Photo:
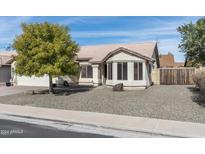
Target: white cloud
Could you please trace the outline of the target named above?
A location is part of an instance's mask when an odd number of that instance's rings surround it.
[[[177,27],[183,24],[188,23],[191,21],[195,22],[199,17],[183,17],[175,20],[165,20],[157,18],[157,17],[152,20],[148,20],[146,17],[141,20],[134,20],[125,18],[122,22],[135,25],[142,24],[140,29],[135,28],[134,29],[132,25],[132,30],[121,28],[123,30],[119,30],[120,27],[118,27],[118,30],[111,30],[115,27],[110,27],[110,30],[105,30],[97,31],[96,30],[90,31],[71,31],[73,38],[82,39],[92,38],[101,39],[111,38],[112,42],[109,43],[124,43],[144,41],[149,41],[153,40],[158,41],[159,45],[159,49],[161,53],[166,53],[169,51],[174,53],[177,60],[179,61],[183,60],[183,54],[178,52],[179,51],[178,46],[180,42],[179,34],[176,30]],[[32,17],[0,17],[0,44],[11,43],[14,37],[21,32],[20,23],[30,21]],[[67,25],[74,24],[82,24],[86,26],[90,24],[96,24],[96,26],[102,24],[106,24],[115,22],[114,18],[122,18],[120,17],[69,17],[65,20],[57,21],[61,24]],[[87,42],[91,44],[93,42]],[[109,27],[105,27],[108,29]]]
[[[19,34],[21,31],[20,25],[22,22],[26,22],[28,21],[33,17],[29,17],[25,16],[26,17],[1,17],[0,20],[0,48],[4,48],[7,43],[7,45],[13,42],[11,41],[14,39],[15,35]]]
[[[84,21],[84,17],[70,17],[70,18],[60,21],[60,24],[67,25],[76,23],[80,23],[78,22],[83,23]]]
[[[20,28],[20,24],[23,22],[26,22],[31,19],[31,17],[27,17],[27,16],[25,17],[10,17],[4,18],[0,18],[0,33],[4,33],[12,31],[15,31]],[[9,18],[9,20],[7,19]]]
[[[80,38],[87,38],[94,37],[92,38],[103,37],[142,37],[159,36],[170,35],[174,36],[178,34],[178,32],[173,28],[175,27],[164,27],[160,28],[153,28],[137,30],[133,30],[119,31],[85,31],[71,32],[73,36],[73,37]]]
[[[95,16],[81,16],[79,17],[69,17],[66,19],[60,21],[59,23],[64,25],[79,24],[79,23],[82,24],[86,24],[84,25],[91,24],[99,24],[113,22],[113,19],[119,18],[121,17],[107,17],[99,16],[101,17]]]
[[[119,43],[127,43],[143,41],[148,41],[153,40],[158,41],[159,51],[164,54],[168,52],[172,52],[175,56],[176,61],[184,61],[184,54],[180,52],[178,46],[180,42],[180,35],[177,31],[177,27],[184,24],[191,22],[189,21],[196,22],[196,20],[200,18],[201,17],[183,17],[183,18],[175,20],[168,20],[154,19],[153,21],[143,20],[143,25],[152,25],[152,27],[150,28],[144,28],[132,30],[119,30],[111,31],[113,30],[105,31],[78,31],[72,32],[73,37],[78,38],[111,38],[115,39],[115,43],[117,39]],[[130,23],[134,24],[136,22],[134,21],[130,21]]]
[[[114,30],[110,30],[94,31],[75,31],[71,32],[74,37],[77,38],[87,38],[114,37],[137,37],[135,36],[142,38],[149,37],[153,37],[157,38],[159,36],[175,36],[179,35],[179,34],[176,29],[181,25],[187,23],[188,23],[191,21],[195,22],[199,17],[185,17],[179,20],[169,21],[165,20],[155,19],[152,21],[142,21],[148,25],[154,25],[150,28],[144,28],[132,30],[117,30],[119,31]],[[86,20],[85,20],[81,18],[78,19],[82,22],[86,22]],[[129,21],[130,24],[134,24],[136,21],[132,20],[134,21]],[[93,21],[97,21],[95,19],[89,18],[92,19]],[[98,17],[98,19],[101,19],[103,17]],[[78,18],[73,21],[75,21],[79,18],[78,17],[75,18]],[[70,19],[71,21],[73,20],[71,19]]]

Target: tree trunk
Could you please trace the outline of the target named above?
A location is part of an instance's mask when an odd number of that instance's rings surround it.
[[[52,79],[52,75],[49,74],[49,94],[54,94],[53,84]]]

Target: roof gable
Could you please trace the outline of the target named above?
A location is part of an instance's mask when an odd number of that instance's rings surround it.
[[[142,55],[136,52],[134,52],[128,49],[121,47],[109,53],[103,60],[104,61],[105,61],[110,58],[110,57],[120,53],[122,52],[132,56],[135,56],[141,58],[141,59],[152,60],[152,59]]]
[[[120,52],[117,52],[113,54],[106,58],[105,62],[109,62],[120,61],[144,61],[144,59],[134,55],[128,53],[123,51],[118,51]]]

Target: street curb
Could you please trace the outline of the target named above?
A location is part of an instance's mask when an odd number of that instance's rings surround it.
[[[149,132],[136,131],[132,130],[119,129],[119,128],[108,127],[90,124],[84,123],[73,122],[65,121],[61,121],[53,119],[49,119],[41,118],[32,117],[16,115],[8,114],[4,114],[0,113],[0,119],[2,114],[3,115],[4,115],[9,117],[13,117],[29,119],[32,121],[33,120],[37,120],[50,121],[55,122],[61,124],[59,123],[63,123],[64,127],[66,125],[78,125],[92,127],[97,129],[100,128],[114,131],[118,131],[130,133],[135,134],[139,133],[146,134],[146,136],[146,138],[148,138],[147,136],[151,137],[155,136],[156,138],[156,136],[160,138],[164,137],[168,138],[168,137],[172,138],[174,137],[183,138],[179,136],[173,136],[162,134],[157,134]],[[141,135],[138,136],[144,137],[145,137],[145,136]],[[11,119],[9,118],[10,120],[14,120],[11,118]],[[24,122],[26,121],[22,121],[20,122]],[[106,134],[102,134],[100,135],[104,135]],[[89,133],[91,133],[90,131]]]
[[[178,121],[167,120],[147,118],[142,117],[138,117],[119,115],[100,113],[90,112],[78,111],[64,110],[56,109],[44,108],[25,106],[14,105],[0,104],[0,113],[7,114],[22,116],[38,118],[43,119],[63,121],[76,123],[93,125],[93,126],[128,131],[140,132],[154,134],[169,136],[178,137],[194,137],[198,138],[205,137],[205,124],[199,123],[184,122]]]

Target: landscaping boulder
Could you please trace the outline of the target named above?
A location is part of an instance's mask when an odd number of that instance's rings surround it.
[[[123,83],[120,83],[113,86],[113,91],[123,91]]]

